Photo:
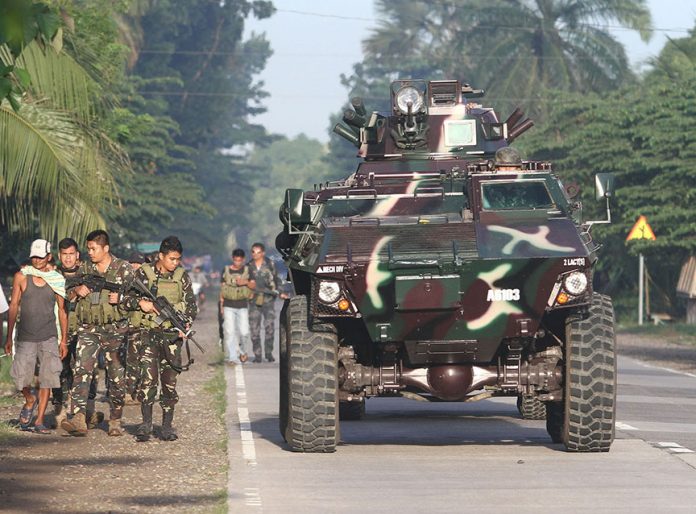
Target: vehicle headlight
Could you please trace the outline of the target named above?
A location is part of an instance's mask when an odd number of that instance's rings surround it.
[[[423,108],[423,97],[422,93],[412,86],[406,86],[399,90],[396,95],[396,103],[399,110],[402,114],[408,114],[408,103],[411,102],[411,113],[417,113]]]
[[[339,299],[341,291],[341,287],[337,282],[331,281],[321,281],[319,285],[318,296],[321,301],[325,303],[330,304],[335,303]]]
[[[582,294],[587,288],[588,284],[588,280],[586,274],[582,272],[576,271],[568,274],[564,279],[564,286],[567,292],[571,294],[576,296]]]

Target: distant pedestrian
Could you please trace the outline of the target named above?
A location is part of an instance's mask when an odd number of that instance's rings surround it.
[[[224,268],[221,275],[221,289],[219,303],[219,308],[223,318],[223,334],[224,344],[227,351],[227,362],[233,364],[240,364],[247,361],[246,345],[250,335],[248,309],[248,302],[252,297],[255,282],[251,280],[249,266],[245,264],[245,251],[238,248],[232,252],[232,263]]]
[[[273,352],[274,340],[275,308],[275,300],[279,295],[278,289],[279,281],[273,261],[265,256],[265,248],[263,244],[257,242],[252,245],[251,252],[251,261],[249,262],[250,278],[255,283],[254,294],[249,303],[249,322],[253,349],[255,356],[253,363],[262,363],[261,329],[262,319],[264,330],[264,344],[263,351],[268,362],[274,362]],[[280,298],[286,298],[285,294],[280,294]]]
[[[49,241],[38,239],[32,243],[30,253],[31,264],[24,267],[14,275],[13,285],[9,309],[8,332],[5,347],[6,355],[12,352],[14,328],[17,323],[17,333],[14,359],[11,373],[17,388],[24,395],[25,401],[18,418],[21,430],[29,430],[34,411],[38,403],[38,410],[34,428],[35,432],[43,434],[50,433],[43,420],[52,388],[60,387],[61,359],[67,355],[67,341],[68,325],[67,314],[64,306],[65,290],[65,281],[62,275],[48,266],[51,258]],[[38,398],[33,395],[31,387],[35,373],[37,358],[39,365],[38,388]],[[56,321],[56,311],[60,327],[60,344]],[[21,317],[18,324],[17,317],[21,306]]]

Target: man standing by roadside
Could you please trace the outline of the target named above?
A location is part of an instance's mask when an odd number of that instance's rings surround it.
[[[141,402],[142,424],[137,428],[136,439],[141,442],[149,441],[152,431],[153,406],[157,396],[158,381],[160,385],[159,401],[163,412],[160,440],[171,441],[179,439],[172,425],[175,406],[178,401],[176,389],[177,377],[181,370],[181,354],[184,334],[173,328],[168,320],[160,324],[157,319],[157,309],[151,300],[128,294],[125,302],[129,310],[141,313],[139,320],[142,331],[142,353],[140,373],[140,386],[136,398]],[[157,260],[154,264],[145,264],[134,274],[156,296],[166,298],[179,313],[183,314],[190,327],[198,311],[190,277],[180,264],[183,251],[182,244],[176,236],[169,236],[162,241]]]
[[[92,291],[82,283],[69,291],[71,298],[78,298],[76,309],[78,324],[78,336],[72,395],[74,414],[71,420],[62,421],[61,427],[72,436],[87,436],[87,429],[85,413],[87,405],[89,385],[94,370],[97,364],[97,356],[100,349],[105,352],[106,364],[106,371],[109,382],[110,417],[108,435],[113,436],[122,436],[121,419],[125,396],[125,386],[124,367],[120,360],[119,349],[128,330],[127,312],[119,306],[122,300],[120,293],[110,291],[105,288],[100,291]],[[96,230],[87,235],[86,244],[91,262],[84,262],[79,269],[79,276],[95,275],[103,278],[109,283],[128,284],[134,275],[128,262],[118,258],[110,253],[109,236],[104,230]]]
[[[9,355],[12,351],[14,329],[20,307],[22,312],[18,327],[15,355],[11,374],[15,381],[17,389],[23,392],[25,403],[20,413],[19,421],[21,429],[28,430],[38,401],[38,411],[34,431],[43,434],[50,433],[44,423],[44,415],[52,388],[60,386],[61,359],[67,354],[67,316],[64,305],[65,289],[65,280],[58,272],[50,270],[49,263],[51,258],[49,241],[38,239],[32,243],[30,254],[31,264],[15,274],[9,310],[8,332],[4,351]],[[30,392],[38,357],[39,364],[39,388],[38,399]],[[57,310],[60,329],[60,345],[58,341],[58,334],[55,314]]]
[[[62,360],[63,367],[60,376],[61,386],[52,390],[52,401],[57,427],[67,418],[69,397],[73,384],[73,365],[77,343],[77,333],[78,323],[75,311],[76,302],[65,300],[65,306],[68,318],[68,353]],[[80,265],[80,255],[77,242],[71,238],[63,238],[58,245],[59,263],[58,270],[66,279],[76,276]],[[87,406],[87,423],[90,428],[95,428],[103,419],[103,413],[95,411],[95,401],[97,390],[98,374],[95,369],[90,385]]]
[[[258,242],[252,245],[251,252],[251,260],[249,264],[250,272],[250,279],[254,281],[255,287],[254,294],[249,303],[249,322],[253,349],[255,356],[253,363],[262,363],[261,331],[262,317],[264,330],[264,349],[265,357],[268,362],[275,362],[273,355],[275,314],[275,299],[278,295],[277,289],[279,282],[275,266],[271,260],[265,257],[265,246]],[[286,298],[285,294],[279,297]]]
[[[248,310],[248,302],[252,297],[255,282],[249,279],[250,275],[249,266],[245,264],[245,251],[238,248],[232,252],[232,264],[225,267],[221,275],[221,289],[219,303],[219,308],[223,318],[223,325],[224,343],[227,350],[227,362],[236,365],[247,361],[246,344],[250,334]]]

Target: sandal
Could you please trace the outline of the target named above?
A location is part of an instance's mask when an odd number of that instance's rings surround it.
[[[33,431],[34,432],[38,434],[45,434],[43,435],[51,434],[51,431],[43,424],[38,424],[34,426]]]
[[[34,411],[36,407],[37,401],[35,401],[31,407],[23,407],[20,412],[19,419],[19,424],[20,430],[24,431],[28,431],[33,417]]]

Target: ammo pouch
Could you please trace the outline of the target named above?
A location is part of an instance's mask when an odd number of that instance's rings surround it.
[[[221,294],[223,299],[235,301],[243,300],[247,300],[252,297],[253,293],[249,287],[245,286],[238,286],[236,283],[236,277],[240,277],[244,279],[249,279],[249,272],[247,267],[245,266],[242,273],[230,273],[229,266],[225,268],[223,276],[223,282],[221,286]]]

